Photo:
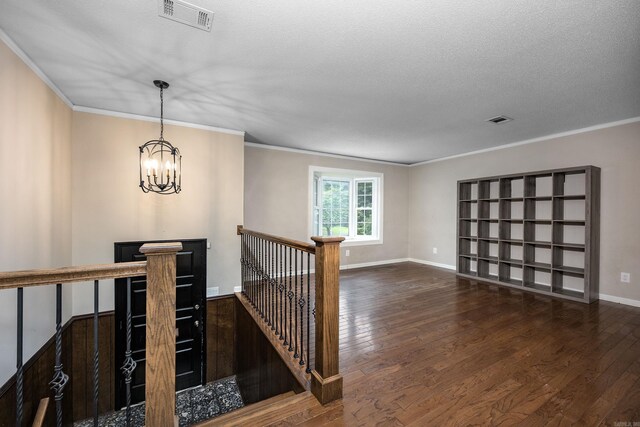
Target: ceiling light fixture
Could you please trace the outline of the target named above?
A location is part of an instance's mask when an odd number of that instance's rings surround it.
[[[181,190],[181,161],[182,157],[178,148],[173,146],[170,142],[165,140],[163,136],[163,91],[169,87],[169,84],[160,80],[154,80],[154,85],[160,89],[160,100],[161,104],[160,113],[160,137],[156,140],[151,140],[139,147],[140,159],[140,187],[144,193],[153,192],[160,194],[166,194],[179,193]]]

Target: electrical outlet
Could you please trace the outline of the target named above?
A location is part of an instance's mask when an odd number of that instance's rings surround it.
[[[620,277],[620,281],[623,283],[630,283],[631,277],[630,273],[622,272],[621,271]]]
[[[350,251],[351,250],[347,249],[345,251],[345,256],[348,257],[350,256]]]
[[[437,247],[434,247],[433,250],[433,254],[437,254],[438,252],[438,251]]]

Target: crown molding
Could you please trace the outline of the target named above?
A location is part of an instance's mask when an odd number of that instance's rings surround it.
[[[0,28],[0,40],[2,40],[12,52],[18,56],[40,79],[70,108],[73,108],[73,104],[55,84],[12,39],[9,35]]]
[[[421,162],[408,165],[411,167],[419,166],[453,159],[463,157],[510,148],[534,143],[547,141],[553,139],[579,134],[628,124],[633,123],[640,122],[640,117],[634,117],[632,118],[596,125],[564,132],[552,134],[541,137],[506,144],[494,147],[469,152]]]
[[[352,156],[335,154],[309,150],[293,148],[271,145],[248,142],[244,142],[246,147],[265,149],[280,151],[317,156],[334,158],[372,163],[382,164],[396,166],[409,167],[410,165],[402,163],[364,158]]]
[[[136,114],[120,112],[83,106],[73,105],[73,111],[121,118],[159,123],[160,119],[157,117],[140,115]],[[188,122],[167,119],[163,119],[164,124],[211,131],[244,137],[245,133],[244,131],[235,130]]]

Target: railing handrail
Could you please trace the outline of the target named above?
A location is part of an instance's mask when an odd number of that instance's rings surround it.
[[[145,275],[147,270],[147,261],[140,261],[138,262],[131,262],[64,267],[51,269],[38,269],[7,272],[0,272],[0,290],[21,287],[27,288],[28,287],[57,284],[65,284],[96,280],[123,278]]]
[[[315,254],[316,250],[316,244],[308,243],[296,240],[274,235],[269,234],[257,231],[246,229],[241,225],[237,225],[237,235],[242,235],[242,234],[254,236],[271,242],[281,244],[291,248],[300,250],[308,253]]]
[[[62,393],[70,377],[63,371],[62,358],[62,307],[63,299],[62,284],[79,283],[94,280],[94,423],[98,418],[99,342],[98,338],[99,294],[99,280],[127,278],[127,348],[122,369],[126,376],[127,390],[126,418],[128,425],[130,417],[130,380],[137,363],[131,358],[131,277],[146,276],[147,283],[146,304],[145,380],[146,424],[156,426],[177,426],[175,414],[175,390],[176,254],[183,249],[180,242],[143,244],[139,251],[147,257],[147,261],[91,265],[47,269],[0,272],[0,291],[17,288],[16,402],[16,424],[21,426],[24,414],[23,371],[23,322],[24,288],[45,285],[56,285],[56,318],[54,378],[49,384],[55,393],[56,425],[63,426]]]

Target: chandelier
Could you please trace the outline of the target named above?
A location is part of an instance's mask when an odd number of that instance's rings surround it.
[[[160,89],[160,135],[159,139],[151,140],[139,147],[140,159],[140,187],[144,193],[152,192],[160,194],[166,194],[179,193],[181,190],[181,161],[182,157],[178,148],[173,146],[170,142],[164,139],[163,134],[163,91],[169,87],[169,84],[160,80],[154,80],[154,85]]]

